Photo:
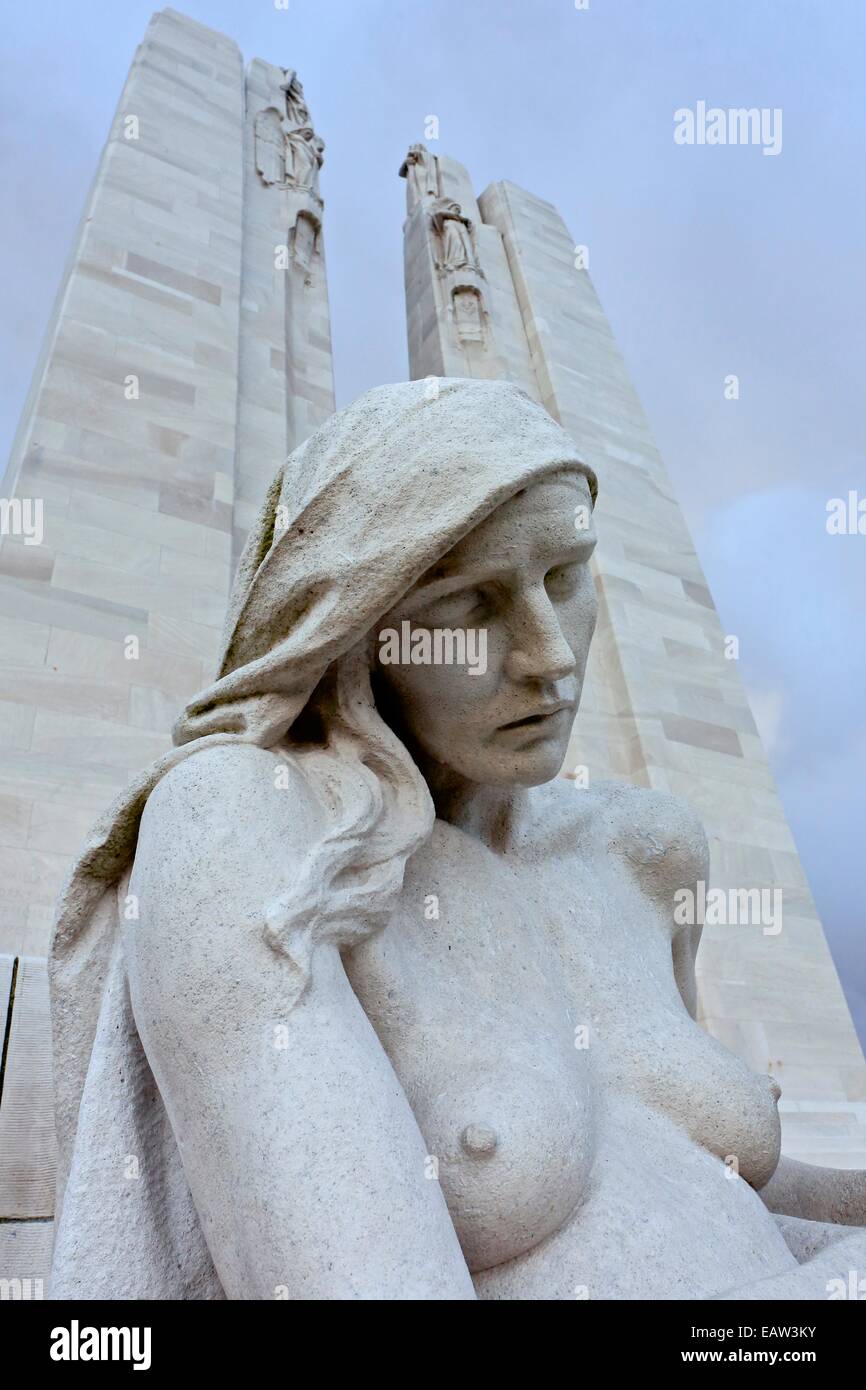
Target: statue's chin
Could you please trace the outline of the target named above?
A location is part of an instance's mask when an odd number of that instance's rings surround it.
[[[533,787],[552,781],[559,775],[566,757],[567,741],[560,746],[558,739],[555,743],[549,741],[508,758],[492,759],[483,767],[476,766],[466,773],[469,780],[483,785],[506,787],[511,786]]]
[[[518,786],[537,786],[555,779],[560,773],[566,758],[573,719],[565,727],[561,726],[556,735],[537,739],[501,758],[498,780]]]
[[[563,750],[563,756],[557,760],[536,771],[531,771],[515,776],[512,780],[513,785],[528,787],[543,785],[556,779],[559,774],[563,764],[565,755]]]

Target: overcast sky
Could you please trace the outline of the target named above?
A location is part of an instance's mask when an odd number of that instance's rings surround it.
[[[427,115],[440,118],[439,150],[467,164],[477,190],[504,176],[553,202],[591,256],[591,271],[683,506],[726,630],[740,636],[741,669],[861,1037],[866,1039],[866,967],[862,875],[866,797],[866,536],[827,536],[826,500],[866,489],[863,421],[866,252],[864,202],[866,4],[861,0],[592,0],[586,12],[565,0],[292,0],[183,0],[176,8],[236,38],[244,54],[298,69],[327,152],[322,179],[338,403],[370,386],[407,377],[401,243],[405,188],[396,171],[409,143],[422,139]],[[128,67],[154,5],[146,0],[47,0],[30,5],[4,0],[0,152],[2,285],[0,432],[7,453],[72,234]],[[701,101],[724,107],[782,108],[782,150],[775,158],[754,147],[679,147],[673,140],[673,112]],[[724,399],[723,378],[734,372],[740,379],[740,400]]]

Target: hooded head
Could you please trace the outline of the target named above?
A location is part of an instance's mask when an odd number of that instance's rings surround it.
[[[566,471],[585,479],[594,503],[596,476],[578,458],[572,439],[520,388],[502,381],[435,379],[376,388],[334,415],[291,456],[274,480],[241,559],[228,609],[218,680],[190,702],[172,734],[178,746],[214,733],[231,733],[267,747],[287,733],[327,668],[364,638],[429,569],[506,500],[541,479]]]

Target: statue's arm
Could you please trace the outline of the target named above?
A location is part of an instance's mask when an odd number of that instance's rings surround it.
[[[774,1213],[816,1221],[866,1227],[866,1170],[837,1169],[807,1164],[782,1155],[774,1175],[760,1190],[760,1195],[769,1209]]]
[[[698,914],[684,913],[683,889],[689,894],[687,902],[697,901],[699,882],[707,883],[710,876],[710,854],[707,836],[702,822],[690,806],[676,798],[665,798],[662,825],[667,815],[667,824],[664,836],[664,853],[659,862],[657,888],[662,894],[668,910],[673,913],[672,961],[677,987],[691,1017],[697,1019],[698,1001],[696,963],[702,932],[702,923],[694,919]],[[692,920],[678,921],[684,915]]]
[[[337,945],[325,941],[314,951],[310,984],[291,1007],[291,964],[264,940],[266,903],[285,893],[304,849],[303,821],[315,820],[315,809],[297,786],[288,793],[274,787],[275,759],[261,750],[248,748],[196,753],[161,781],[145,809],[131,886],[139,901],[139,920],[128,925],[125,941],[135,1021],[168,1112],[205,1238],[229,1299],[472,1299],[473,1286],[438,1183],[426,1178],[426,1146],[401,1086],[344,973]]]
[[[643,888],[658,905],[672,926],[671,957],[675,983],[685,1006],[692,1018],[696,1018],[698,1001],[696,975],[696,960],[703,924],[695,919],[698,914],[686,912],[682,894],[688,894],[688,902],[696,902],[698,882],[709,879],[709,847],[703,824],[687,803],[668,794],[636,788],[617,789],[618,812],[614,821],[627,861]]]

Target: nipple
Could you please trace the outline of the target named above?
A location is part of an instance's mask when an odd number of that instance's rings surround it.
[[[770,1084],[770,1090],[773,1097],[774,1101],[778,1102],[782,1093],[782,1089],[777,1080],[771,1076],[767,1076]]]
[[[460,1143],[465,1152],[472,1157],[488,1157],[494,1153],[498,1143],[498,1135],[489,1127],[482,1124],[470,1124],[465,1127],[460,1136]]]

